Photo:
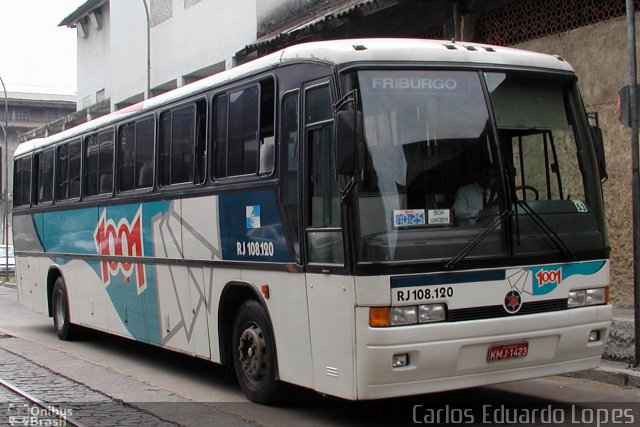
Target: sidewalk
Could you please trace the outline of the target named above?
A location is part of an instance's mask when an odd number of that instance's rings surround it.
[[[633,310],[625,310],[615,309],[612,321],[610,334],[600,367],[595,369],[591,370],[568,374],[568,376],[592,380],[620,386],[640,388],[640,369],[635,369],[630,366],[634,358],[635,335],[634,330],[634,317]]]
[[[10,281],[0,282],[0,286],[2,286],[13,289],[17,289],[17,285],[16,284],[14,280]]]

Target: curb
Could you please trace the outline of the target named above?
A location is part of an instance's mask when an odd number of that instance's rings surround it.
[[[17,289],[17,284],[14,282],[6,282],[2,283],[2,285],[7,288],[13,289]]]
[[[623,387],[636,388],[640,388],[640,370],[629,367],[624,363],[603,361],[601,366],[597,368],[563,375],[567,377],[577,378],[595,381]]]

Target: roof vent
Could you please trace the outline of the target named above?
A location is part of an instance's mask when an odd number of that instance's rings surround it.
[[[357,51],[363,51],[367,50],[367,47],[363,45],[353,45],[353,48]]]
[[[465,46],[468,51],[477,51],[477,48],[474,46]]]
[[[488,52],[496,52],[496,50],[492,47],[484,47],[484,49]]]
[[[453,44],[444,44],[445,47],[450,50],[457,50],[457,46]]]

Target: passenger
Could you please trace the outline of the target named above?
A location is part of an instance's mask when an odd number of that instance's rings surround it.
[[[494,187],[498,173],[492,163],[482,163],[477,177],[476,182],[459,188],[456,193],[453,207],[455,217],[458,221],[459,225],[463,227],[474,227],[483,214],[483,211],[490,209],[496,203],[496,195]]]

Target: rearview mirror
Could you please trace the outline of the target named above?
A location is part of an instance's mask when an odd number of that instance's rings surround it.
[[[590,126],[591,135],[593,143],[599,170],[601,183],[604,183],[608,178],[606,167],[606,162],[604,148],[604,144],[602,132],[601,128],[598,126]]]
[[[352,175],[355,171],[355,158],[358,124],[360,121],[360,113],[355,111],[338,111],[336,114],[336,165],[337,173],[343,175]]]

